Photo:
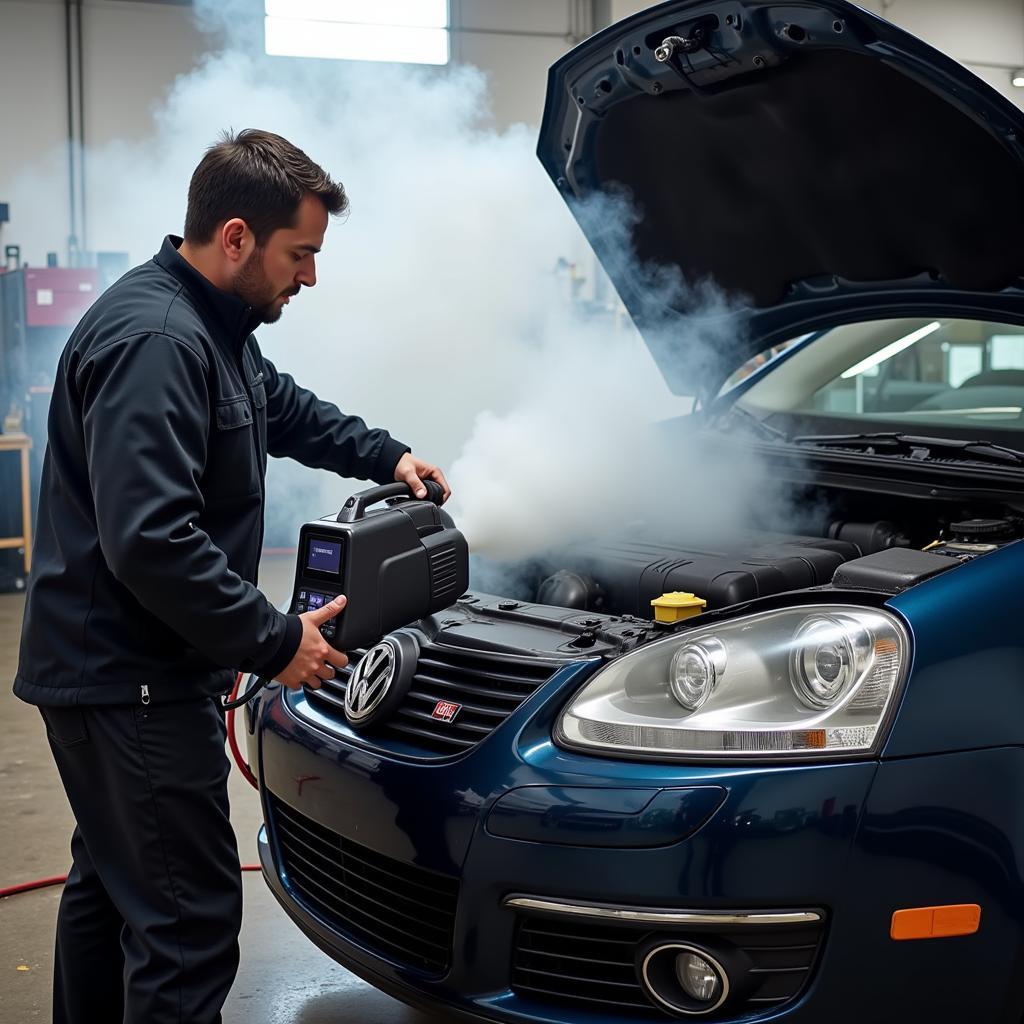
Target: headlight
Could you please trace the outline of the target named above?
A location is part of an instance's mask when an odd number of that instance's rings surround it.
[[[812,606],[763,613],[681,632],[620,658],[598,672],[561,714],[555,738],[564,745],[588,750],[666,757],[729,755],[779,757],[796,754],[858,754],[875,750],[909,659],[909,640],[898,619],[885,611],[849,606]]]

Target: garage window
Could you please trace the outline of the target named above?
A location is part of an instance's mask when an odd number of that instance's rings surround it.
[[[450,49],[448,0],[265,0],[265,48],[267,55],[443,65],[449,62]]]

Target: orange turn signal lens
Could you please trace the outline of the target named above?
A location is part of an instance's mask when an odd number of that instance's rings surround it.
[[[899,910],[893,913],[890,934],[893,940],[900,941],[961,936],[973,934],[980,930],[981,908],[978,904],[964,904]]]

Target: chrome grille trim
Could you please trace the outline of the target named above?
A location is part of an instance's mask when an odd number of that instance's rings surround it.
[[[505,906],[518,910],[561,914],[598,920],[648,924],[732,926],[739,927],[764,926],[779,926],[820,923],[823,919],[822,913],[813,910],[768,912],[764,911],[700,911],[639,908],[599,904],[587,904],[565,900],[557,900],[520,896],[510,896],[503,901]]]

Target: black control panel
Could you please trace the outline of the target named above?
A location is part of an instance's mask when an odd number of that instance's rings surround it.
[[[336,594],[332,594],[301,589],[297,592],[294,609],[297,614],[318,609],[333,600]],[[320,631],[326,640],[331,641],[336,634],[336,624],[333,619],[320,626]]]

